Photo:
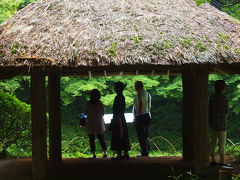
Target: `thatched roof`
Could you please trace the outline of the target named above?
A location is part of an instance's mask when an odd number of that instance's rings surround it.
[[[174,67],[180,67],[185,64],[222,64],[224,65],[240,63],[240,23],[235,20],[225,13],[220,11],[208,4],[202,4],[198,8],[193,0],[100,0],[40,0],[29,5],[20,11],[10,19],[0,25],[0,68],[5,67],[26,67],[36,64],[47,67],[51,66],[64,68],[93,67],[107,67],[142,66],[163,67],[167,66]]]

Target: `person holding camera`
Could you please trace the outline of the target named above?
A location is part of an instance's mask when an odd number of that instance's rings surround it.
[[[101,95],[99,91],[100,90],[94,89],[90,92],[90,101],[86,102],[85,113],[87,116],[86,125],[85,127],[89,137],[90,148],[93,155],[93,158],[96,158],[95,138],[96,135],[99,140],[101,145],[101,146],[104,152],[103,157],[104,158],[108,157],[107,156],[107,148],[105,138],[104,140],[105,125],[103,117],[105,113],[105,109],[103,103],[100,101]]]

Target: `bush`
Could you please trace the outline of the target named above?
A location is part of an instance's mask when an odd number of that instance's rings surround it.
[[[20,101],[14,96],[9,93],[4,92],[0,90],[0,143],[0,149],[4,149],[4,150],[12,146],[12,144],[15,148],[19,148],[19,150],[24,150],[28,147],[31,147],[31,110],[29,105]]]

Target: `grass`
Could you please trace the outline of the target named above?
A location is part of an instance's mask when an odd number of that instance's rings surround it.
[[[62,134],[62,154],[63,158],[91,157],[92,155],[90,149],[87,135],[85,131],[81,131],[78,129],[74,130],[72,127],[64,126],[62,132],[68,132]],[[181,138],[171,137],[170,134],[166,134],[163,136],[156,136],[150,138],[150,148],[151,146],[150,155],[151,157],[168,156],[181,156],[182,154]],[[14,145],[7,149],[8,153],[8,158],[31,157],[31,146],[26,149],[20,149]],[[134,131],[133,127],[129,127],[129,134],[131,145],[131,149],[128,154],[133,157],[140,154],[141,150],[140,146],[136,137],[135,131]],[[228,138],[226,148],[226,153],[232,155],[240,164],[240,158],[239,154],[240,150],[240,143],[235,143]],[[110,141],[111,137],[109,132],[105,132],[105,138],[107,142],[108,148],[108,152],[109,156],[114,155],[110,149]],[[102,155],[102,150],[99,143],[96,139],[96,150],[100,158]]]
[[[87,140],[83,137],[75,137],[69,141],[65,146],[63,149],[63,157],[69,158],[84,157],[91,157],[92,155],[90,151],[90,147]],[[182,154],[181,152],[176,150],[174,146],[166,139],[160,136],[158,136],[151,139],[150,140],[150,144],[151,146],[156,148],[158,150],[151,150],[149,155],[153,157],[162,156],[181,156]],[[161,151],[160,149],[154,141],[159,140],[159,139],[162,140],[162,139],[166,141],[169,145],[169,147],[173,150],[167,151]],[[129,150],[129,155],[132,157],[134,157],[139,154],[140,150],[140,146],[139,143],[134,142],[132,145],[130,152]],[[73,141],[78,141],[81,140],[85,143],[83,144],[82,145],[83,149],[80,150],[82,151],[75,151],[70,153],[69,150],[70,150],[77,147],[73,144],[76,143]],[[97,151],[98,152],[97,157],[101,157],[102,155],[101,153],[102,151],[100,146],[98,140],[95,140]],[[110,146],[108,146],[108,152],[110,156],[113,156],[113,152],[110,150]],[[107,140],[107,144],[110,144],[109,140],[108,142]],[[78,150],[80,148],[79,146]]]
[[[240,142],[236,143],[233,143],[233,141],[229,139],[227,139],[227,143],[228,142],[226,146],[225,150],[227,154],[231,154],[235,159],[239,164],[240,162],[240,153],[239,155],[240,149]]]
[[[88,138],[84,137],[77,136],[68,141],[65,141],[62,146],[62,154],[63,158],[67,158],[88,157],[92,157],[92,156],[88,142]],[[150,140],[150,144],[151,148],[149,156],[153,157],[166,156],[181,156],[182,152],[180,150],[176,149],[174,145],[169,141],[165,138],[160,136],[157,136],[151,139]],[[13,146],[7,149],[7,159],[11,159],[21,157],[31,157],[31,148],[24,150],[25,149],[20,149],[14,146]],[[235,158],[238,163],[240,163],[240,158],[239,154],[240,150],[240,142],[236,143],[234,143],[229,139],[227,139],[227,144],[225,149],[226,153],[231,155]],[[140,153],[140,147],[139,143],[135,142],[133,142],[131,148],[130,152],[129,150],[129,156],[134,157]],[[165,141],[168,146],[168,148],[163,148],[166,150],[161,150],[161,149],[157,144],[158,141],[163,141],[161,140]],[[102,156],[102,151],[100,146],[98,140],[95,141],[96,145],[96,149],[98,153],[97,156],[100,157]],[[112,151],[110,149],[110,141],[107,141],[108,147],[108,152],[109,156],[113,156],[114,155]]]
[[[191,180],[195,180],[200,178],[195,174],[190,171],[184,172],[180,174],[179,175],[175,174],[173,167],[172,170],[173,175],[169,176],[168,175],[169,179],[176,180],[181,180],[179,179],[184,180],[182,179],[188,180],[186,179]]]

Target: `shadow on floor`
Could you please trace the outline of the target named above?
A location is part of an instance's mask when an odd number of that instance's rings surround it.
[[[181,174],[185,172],[189,172],[193,170],[191,163],[187,163],[182,161],[182,157],[176,156],[169,156],[167,157],[151,157],[131,158],[127,160],[112,160],[109,158],[99,158],[95,159],[89,158],[78,158],[64,159],[61,163],[57,164],[53,164],[48,161],[48,176],[47,180],[121,180],[144,180],[161,180],[170,179],[169,176],[173,176],[172,168],[173,169],[176,177]],[[22,159],[8,160],[0,161],[0,180],[32,180],[32,169],[31,165],[32,161],[31,158],[24,158]],[[217,179],[218,175],[219,167],[211,167],[209,170],[209,176],[201,179],[206,179],[213,180]],[[191,178],[184,178],[179,178],[178,180]]]

